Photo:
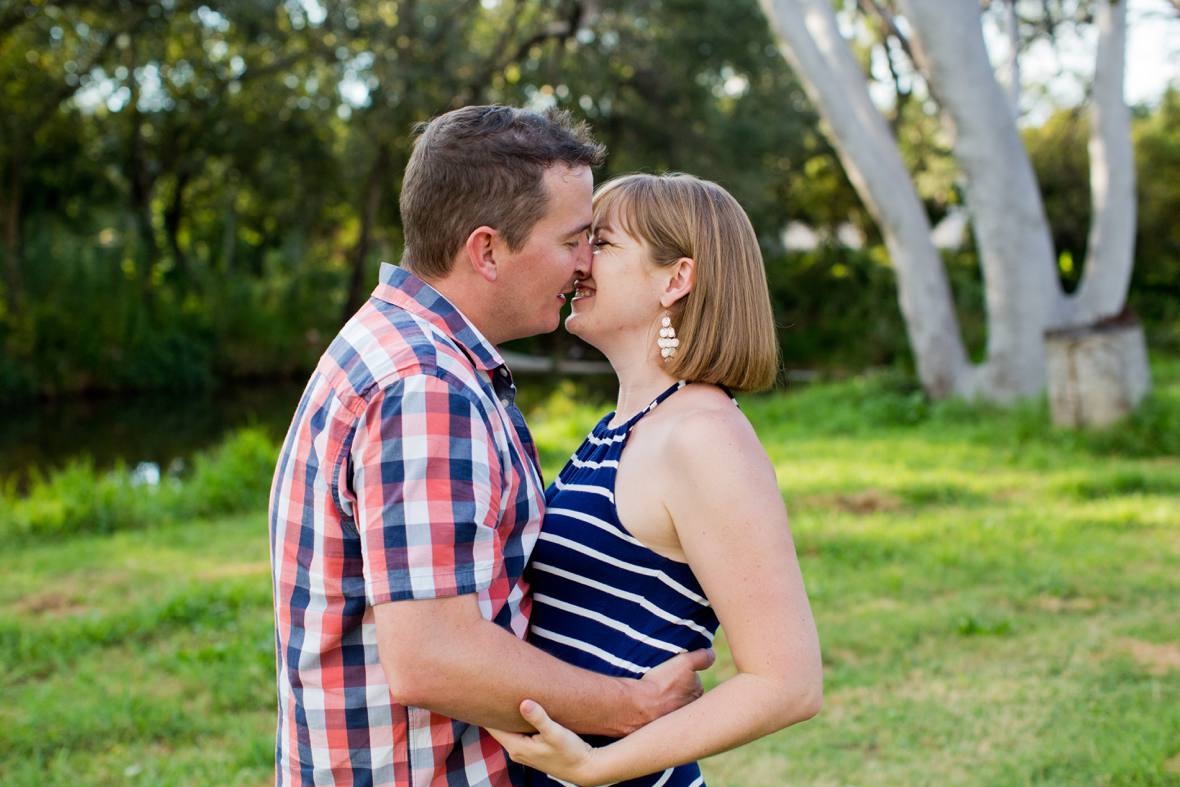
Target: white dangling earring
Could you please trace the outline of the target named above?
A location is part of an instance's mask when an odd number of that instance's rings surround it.
[[[680,341],[676,336],[675,330],[672,326],[670,315],[666,310],[662,317],[657,343],[660,348],[661,355],[664,360],[675,357]]]

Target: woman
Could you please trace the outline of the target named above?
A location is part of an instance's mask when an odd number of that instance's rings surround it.
[[[530,566],[533,600],[529,640],[563,659],[608,674],[638,677],[677,653],[710,646],[719,621],[724,626],[738,673],[691,703],[620,740],[584,740],[551,720],[537,703],[525,699],[520,712],[540,732],[533,736],[493,731],[514,760],[529,767],[527,782],[677,786],[702,784],[696,759],[720,752],[814,716],[821,703],[821,667],[817,637],[774,471],[754,432],[728,391],[769,388],[777,372],[778,354],[764,270],[755,232],[740,205],[718,185],[686,175],[631,175],[605,183],[594,196],[593,259],[589,278],[578,282],[566,328],[605,353],[620,379],[617,409],[600,421],[546,493],[547,514]]]

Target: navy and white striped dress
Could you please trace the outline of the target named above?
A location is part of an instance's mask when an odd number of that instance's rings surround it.
[[[567,662],[607,675],[640,678],[650,669],[679,653],[711,646],[719,621],[688,564],[658,555],[634,538],[620,523],[614,500],[615,480],[620,457],[632,428],[642,417],[686,384],[682,380],[658,396],[649,406],[618,427],[608,428],[613,412],[599,422],[546,491],[546,511],[541,533],[527,570],[533,601],[528,641]],[[698,764],[692,763],[618,784],[669,787],[697,787],[703,784]],[[532,769],[526,774],[526,785],[563,783]],[[610,739],[586,737],[594,745],[604,745]]]

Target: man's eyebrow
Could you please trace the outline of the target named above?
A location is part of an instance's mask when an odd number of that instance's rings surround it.
[[[587,223],[582,226],[567,233],[564,237],[572,237],[576,235],[583,235],[588,233],[591,229],[591,224]]]

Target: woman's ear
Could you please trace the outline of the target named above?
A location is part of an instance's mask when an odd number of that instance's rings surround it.
[[[496,242],[499,238],[499,232],[485,225],[478,227],[470,233],[464,245],[464,255],[466,261],[476,273],[489,282],[494,282],[497,277],[497,263],[495,253]]]
[[[688,257],[683,257],[664,270],[670,270],[671,275],[660,298],[661,306],[666,309],[685,296],[691,291],[695,282],[695,261]]]

